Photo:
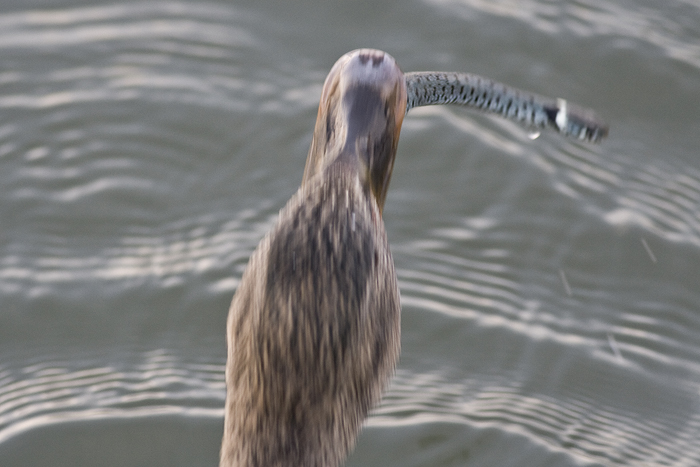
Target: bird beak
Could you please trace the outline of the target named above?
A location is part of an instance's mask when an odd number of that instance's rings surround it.
[[[342,164],[344,168],[355,171],[364,186],[374,197],[381,212],[383,208],[394,163],[403,118],[406,112],[407,98],[405,78],[394,59],[386,53],[370,49],[361,49],[350,52],[339,59],[331,70],[324,84],[313,138],[306,164],[302,186],[334,164]]]

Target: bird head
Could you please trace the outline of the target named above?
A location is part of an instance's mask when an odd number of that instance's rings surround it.
[[[393,57],[381,51],[370,49],[360,49],[348,53],[341,57],[332,68],[324,83],[312,142],[306,164],[302,185],[306,184],[313,178],[322,174],[330,165],[339,164],[345,169],[356,172],[361,183],[375,199],[381,212],[383,208],[393,167],[401,128],[407,105],[407,95],[405,78]]]

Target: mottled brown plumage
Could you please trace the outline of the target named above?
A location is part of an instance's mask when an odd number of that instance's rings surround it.
[[[331,467],[339,465],[347,455],[370,408],[377,403],[395,367],[400,348],[400,308],[397,281],[381,214],[406,105],[404,77],[391,57],[381,52],[366,50],[343,56],[331,71],[324,87],[318,118],[301,188],[281,211],[277,223],[253,253],[231,305],[227,326],[228,354],[226,372],[227,394],[221,466],[274,467],[290,466]]]

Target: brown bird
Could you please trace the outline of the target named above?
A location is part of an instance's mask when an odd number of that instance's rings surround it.
[[[396,275],[382,219],[382,212],[395,158],[403,118],[410,107],[456,102],[496,113],[538,128],[550,127],[585,140],[597,141],[607,134],[607,127],[592,112],[575,107],[562,100],[548,99],[513,89],[473,74],[428,72],[403,74],[392,57],[378,50],[363,49],[350,52],[336,61],[324,84],[314,132],[300,189],[282,209],[276,224],[253,252],[231,305],[227,323],[226,406],[220,466],[251,467],[337,467],[351,450],[366,414],[379,400],[395,368],[400,348],[400,304]]]

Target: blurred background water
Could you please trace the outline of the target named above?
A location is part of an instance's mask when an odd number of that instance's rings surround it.
[[[469,71],[544,95],[559,96],[595,109],[611,123],[611,136],[600,145],[584,145],[547,132],[533,141],[521,126],[453,107],[417,108],[406,119],[384,215],[402,292],[402,359],[388,394],[367,422],[348,466],[700,466],[700,4],[691,0],[413,0],[401,2],[168,1],[136,2],[5,0],[0,8],[0,466],[209,466],[217,464],[223,421],[226,313],[249,255],[300,182],[323,81],[336,58],[357,47],[374,47],[392,53],[404,71],[437,70]]]

